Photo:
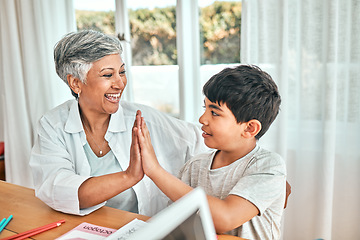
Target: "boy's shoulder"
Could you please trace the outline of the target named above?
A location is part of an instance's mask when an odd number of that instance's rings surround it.
[[[277,153],[273,151],[266,149],[261,146],[259,146],[259,148],[255,155],[258,158],[268,158],[275,159],[281,161],[283,161],[282,157]]]
[[[284,159],[277,153],[273,151],[271,151],[260,146],[259,146],[258,150],[253,154],[249,163],[249,168],[254,167],[258,169],[276,169],[281,172],[286,173],[286,167]]]

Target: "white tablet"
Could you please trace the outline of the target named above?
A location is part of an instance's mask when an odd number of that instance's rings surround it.
[[[157,214],[149,220],[147,224],[134,232],[129,238],[132,240],[160,240],[158,239],[173,240],[183,239],[190,240],[215,240],[217,239],[212,219],[207,200],[204,190],[200,188],[197,188],[192,191]]]

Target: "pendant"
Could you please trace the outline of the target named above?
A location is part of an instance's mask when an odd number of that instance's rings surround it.
[[[99,154],[102,155],[102,150],[100,150]]]

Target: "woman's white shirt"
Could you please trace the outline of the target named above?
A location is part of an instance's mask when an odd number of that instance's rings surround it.
[[[85,133],[81,122],[77,100],[69,100],[47,113],[39,120],[37,137],[31,153],[30,161],[34,182],[36,196],[55,210],[78,215],[86,215],[103,206],[105,202],[87,209],[79,209],[78,189],[83,182],[91,176],[91,168],[83,147],[87,143]],[[114,155],[122,169],[127,169],[130,157],[131,133],[136,111],[140,109],[149,129],[153,144],[159,163],[169,172],[176,175],[185,162],[195,155],[208,150],[204,144],[199,126],[176,119],[147,106],[121,101],[117,112],[112,115],[105,137]],[[140,182],[133,187],[137,197],[139,214],[152,216],[167,206],[168,199],[146,175]]]
[[[115,156],[111,150],[108,153],[101,157],[96,156],[88,143],[84,145],[85,153],[89,162],[91,170],[90,176],[99,176],[119,172],[123,171],[118,161]],[[108,200],[105,205],[111,207],[120,209],[131,212],[138,213],[138,203],[136,195],[133,188],[129,188],[117,195]]]

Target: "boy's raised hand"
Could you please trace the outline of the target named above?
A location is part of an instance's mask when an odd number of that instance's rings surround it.
[[[150,176],[157,168],[161,167],[158,161],[153,147],[151,141],[150,134],[143,117],[141,117],[141,111],[138,111],[137,117],[140,117],[137,119],[139,122],[139,128],[137,132],[138,134],[138,139],[140,147],[140,151],[142,164],[143,169],[146,175]]]

